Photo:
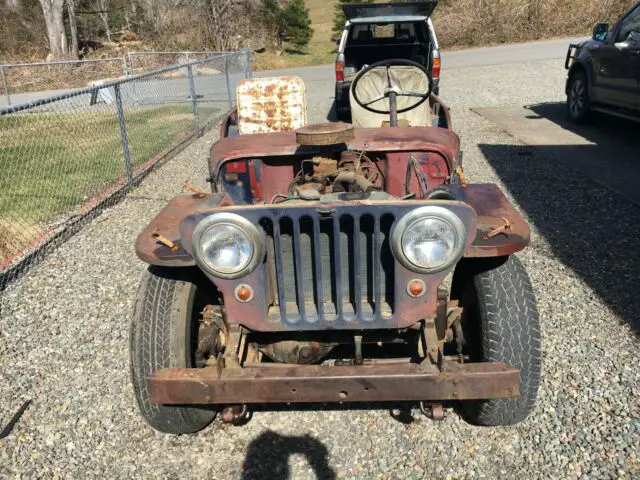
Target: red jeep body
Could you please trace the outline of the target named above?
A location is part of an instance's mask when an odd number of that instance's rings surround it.
[[[201,280],[189,280],[206,290],[194,364],[166,364],[146,378],[149,401],[167,408],[208,405],[230,406],[270,403],[377,401],[418,401],[425,402],[464,401],[519,397],[521,382],[518,365],[469,353],[463,338],[465,284],[483,272],[503,268],[512,254],[528,246],[530,227],[495,184],[467,184],[462,171],[459,137],[451,129],[449,110],[436,96],[430,96],[431,127],[354,128],[344,124],[311,125],[298,130],[256,134],[237,134],[238,112],[231,112],[222,124],[220,140],[212,147],[209,161],[211,193],[198,192],[173,198],[137,239],[136,252],[151,268],[154,276],[173,282],[199,275]],[[461,233],[458,257],[445,268],[432,272],[414,268],[402,252],[405,247],[404,233],[418,212],[452,219]],[[239,275],[220,275],[208,268],[200,250],[203,226],[216,217],[228,228],[229,222],[253,235],[252,265]],[[466,344],[482,341],[470,326],[465,332]],[[233,421],[243,409],[226,408],[224,418]],[[285,124],[287,119],[273,113],[273,120]],[[447,278],[453,282],[450,290],[442,284]],[[399,344],[409,353],[394,353]],[[175,431],[163,424],[156,428]],[[333,135],[344,140],[327,141]]]

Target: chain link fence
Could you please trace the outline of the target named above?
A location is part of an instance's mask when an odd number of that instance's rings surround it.
[[[128,52],[127,57],[129,72],[133,74],[141,73],[160,68],[164,68],[172,65],[189,62],[195,60],[205,59],[214,55],[219,55],[227,52],[197,51],[166,51],[164,52]]]
[[[35,100],[42,97],[65,92],[75,88],[87,87],[92,81],[108,78],[115,80],[124,76],[127,72],[126,57],[121,57],[103,59],[13,64],[0,64],[0,80],[2,87],[0,101],[0,107],[15,105]]]
[[[142,180],[152,167],[190,140],[196,138],[231,108],[237,81],[251,76],[251,58],[248,49],[172,66],[117,81],[97,82],[92,86],[23,104],[0,109],[0,260],[0,290],[84,225],[104,208],[111,205]]]

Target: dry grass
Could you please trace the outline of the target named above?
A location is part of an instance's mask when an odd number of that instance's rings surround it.
[[[606,21],[611,23],[636,1],[634,0],[490,0],[458,0],[440,5],[436,8],[433,19],[442,48],[491,45],[588,34],[595,23]]]
[[[13,221],[9,219],[0,218],[0,265],[7,259],[24,250],[36,239],[41,235],[43,231],[41,227],[22,221]]]
[[[319,65],[331,63],[335,60],[335,43],[331,40],[333,16],[333,2],[329,3],[325,0],[304,0],[310,11],[310,16],[314,33],[305,53],[296,53],[284,52],[279,56],[272,52],[254,55],[254,69],[258,71],[310,65]]]

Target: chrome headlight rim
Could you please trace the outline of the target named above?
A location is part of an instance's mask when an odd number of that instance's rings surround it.
[[[252,223],[246,218],[234,213],[228,212],[218,212],[204,218],[198,223],[194,229],[191,241],[193,256],[198,266],[207,273],[216,277],[226,279],[235,279],[243,277],[254,271],[263,259],[265,254],[265,245],[263,233]],[[251,242],[252,248],[252,253],[251,258],[247,264],[238,271],[231,273],[220,272],[212,267],[205,259],[201,246],[202,237],[209,228],[216,225],[230,225],[240,230],[247,235]]]
[[[459,261],[463,254],[466,246],[467,230],[462,219],[451,210],[441,206],[435,205],[429,205],[414,209],[407,213],[396,223],[391,236],[391,249],[394,256],[402,265],[413,272],[429,274],[436,273],[449,269]],[[423,267],[415,264],[408,259],[404,252],[403,243],[403,238],[405,233],[414,223],[426,220],[431,218],[443,221],[450,225],[455,233],[456,239],[452,253],[445,262],[435,267]]]

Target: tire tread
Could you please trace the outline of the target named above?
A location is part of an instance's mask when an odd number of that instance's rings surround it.
[[[146,378],[159,369],[175,367],[183,367],[187,365],[175,365],[171,349],[172,319],[179,295],[185,295],[190,286],[187,282],[163,277],[149,270],[144,273],[139,286],[130,332],[130,361],[131,377],[137,402],[142,415],[153,428],[165,433],[183,434],[196,432],[207,426],[215,416],[215,411],[192,407],[178,407],[155,404],[150,401]]]
[[[517,257],[511,256],[506,262],[496,268],[477,273],[473,278],[478,297],[481,337],[484,361],[504,361],[513,367],[520,369],[520,397],[516,398],[492,399],[479,402],[475,402],[468,419],[473,423],[483,425],[512,425],[525,419],[534,408],[540,383],[541,357],[541,338],[538,312],[530,280],[523,265]]]

